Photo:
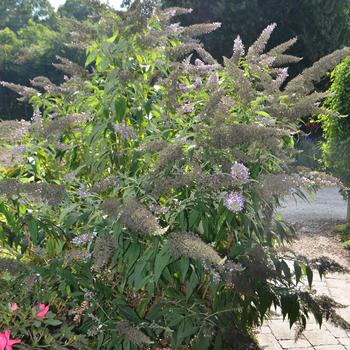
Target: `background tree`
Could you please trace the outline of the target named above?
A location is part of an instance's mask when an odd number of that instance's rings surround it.
[[[45,76],[55,83],[61,83],[64,75],[55,69],[52,63],[56,61],[56,56],[61,56],[80,63],[84,63],[85,55],[83,51],[70,48],[66,44],[72,42],[71,32],[82,32],[87,35],[86,31],[80,27],[84,21],[85,28],[95,26],[100,17],[101,6],[98,1],[74,0],[68,0],[66,4],[61,7],[57,14],[47,0],[5,0],[0,2],[0,80],[4,80],[21,85],[28,85],[35,76]],[[0,119],[31,118],[32,110],[28,104],[18,103],[16,95],[7,89],[0,87]]]
[[[189,24],[213,21],[222,22],[222,27],[217,31],[207,36],[203,40],[207,49],[217,58],[230,55],[234,38],[240,33],[244,42],[248,45],[252,44],[256,37],[266,25],[275,22],[281,29],[272,35],[271,47],[292,37],[298,36],[298,42],[290,52],[293,55],[303,57],[303,61],[299,65],[298,69],[308,66],[316,60],[349,42],[349,36],[348,17],[350,5],[350,0],[224,0],[162,0],[164,6],[180,6],[194,8],[192,15],[182,19],[184,24]]]
[[[59,52],[63,44],[63,37],[59,34],[60,30],[56,15],[53,8],[48,0],[2,0],[0,4],[0,76],[1,80],[7,80],[16,83],[27,84],[31,78],[39,74],[43,75],[46,72],[51,75],[53,68],[50,61],[54,56],[53,52]],[[17,103],[15,95],[5,89],[0,88],[0,118],[7,118],[30,116],[31,112],[29,106]]]
[[[80,21],[87,20],[87,19],[94,20],[98,20],[100,17],[99,7],[99,3],[95,1],[87,0],[67,0],[64,4],[58,8],[58,14],[62,17],[73,18]]]
[[[0,29],[3,29],[7,27],[16,32],[27,25],[29,20],[33,20],[35,22],[48,24],[53,25],[55,17],[55,13],[53,8],[48,0],[2,0],[0,3]]]
[[[330,116],[320,116],[324,132],[325,140],[323,144],[323,156],[326,167],[332,171],[336,176],[340,178],[347,187],[350,187],[350,121],[349,117],[341,117],[337,118]],[[350,115],[350,56],[340,63],[331,74],[332,85],[330,89],[332,96],[326,102],[326,106],[341,114],[346,116]],[[349,196],[350,192],[347,192],[348,202],[347,220],[350,222],[350,200]]]
[[[2,52],[0,59],[0,75],[1,79],[20,84],[28,84],[33,77],[40,75],[46,75],[53,81],[58,82],[62,80],[63,75],[56,70],[51,64],[56,60],[55,55],[65,56],[69,55],[70,50],[64,46],[69,37],[69,33],[68,29],[58,25],[58,29],[54,29],[46,25],[29,20],[27,25],[16,32],[7,27],[0,31],[0,52]],[[1,87],[0,92],[1,109],[0,112],[1,118],[27,117],[31,117],[31,109],[27,106],[23,104],[18,104],[15,95]]]

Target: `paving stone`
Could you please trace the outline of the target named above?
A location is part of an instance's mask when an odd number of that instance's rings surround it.
[[[258,334],[257,337],[258,342],[261,349],[266,350],[283,350],[283,349],[279,344],[275,337],[271,334]]]
[[[288,321],[283,322],[280,310],[272,310],[272,319],[264,323],[257,337],[262,350],[279,350],[283,349],[294,350],[350,350],[350,333],[329,323],[324,323],[321,329],[312,316],[307,322],[306,329],[296,344],[294,340],[295,334],[294,328],[290,329]],[[321,281],[318,275],[314,279],[314,287],[318,295],[327,295],[332,297],[338,302],[349,306],[343,309],[336,310],[346,321],[350,322],[350,274],[333,274]]]
[[[344,309],[338,309],[337,312],[340,316],[344,318],[347,322],[350,322],[350,308],[348,307]]]
[[[315,349],[318,350],[345,350],[346,348],[344,346],[340,345],[324,345],[320,346],[316,346]]]
[[[345,291],[335,288],[329,288],[330,294],[330,296],[336,300],[337,302],[347,306],[350,305],[350,302],[349,297]],[[349,284],[349,288],[350,290],[350,286]]]
[[[334,337],[339,338],[347,338],[349,336],[348,332],[341,328],[333,326],[332,324],[328,323],[325,326],[331,333]]]
[[[350,346],[350,338],[348,337],[344,338],[338,338],[338,340],[340,343],[341,344],[345,346]]]
[[[292,328],[291,330],[288,322],[284,322],[281,320],[277,320],[269,324],[269,326],[274,336],[279,340],[294,340],[295,336],[295,333]]]
[[[345,290],[350,287],[350,281],[347,279],[329,279],[327,280],[326,281],[326,285],[330,288],[335,288],[346,291]]]
[[[313,283],[318,282],[320,282],[325,283],[325,279],[323,278],[322,280],[319,273],[315,273],[313,276]]]
[[[350,278],[350,274],[336,273],[338,272],[327,275],[326,280],[326,281],[334,279],[341,280],[349,280]]]
[[[307,321],[306,327],[305,331],[312,330],[319,330],[323,328],[320,328],[319,324],[318,324],[315,322],[313,322]],[[323,325],[322,327],[324,327]]]
[[[271,333],[271,329],[267,326],[263,326],[259,329],[259,333],[264,334],[269,334]]]
[[[278,306],[277,305],[276,310],[274,307],[270,309],[272,315],[272,319],[283,319],[281,308]]]
[[[338,344],[337,340],[329,331],[325,329],[321,330],[308,331],[304,331],[303,334],[308,341],[314,346],[323,345],[329,345]]]
[[[324,287],[317,287],[316,292],[317,290],[317,295],[328,295],[330,294],[329,289],[327,286],[322,286]]]
[[[311,345],[307,340],[303,339],[299,339],[296,343],[294,340],[280,340],[279,342],[283,349],[304,349],[311,346]]]

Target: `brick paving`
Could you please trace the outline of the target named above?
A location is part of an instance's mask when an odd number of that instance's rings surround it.
[[[257,336],[260,347],[264,350],[282,350],[286,349],[305,350],[350,350],[350,331],[346,331],[342,329],[338,328],[327,322],[323,324],[321,329],[316,323],[312,315],[308,321],[307,327],[299,339],[295,342],[295,328],[290,329],[288,321],[283,321],[282,316],[277,312],[273,317],[262,326]],[[350,278],[350,274],[332,274],[322,280],[315,275],[314,286],[318,294],[325,294],[331,296],[338,302],[344,305],[350,305]],[[337,311],[346,321],[350,322],[350,306],[345,308]]]

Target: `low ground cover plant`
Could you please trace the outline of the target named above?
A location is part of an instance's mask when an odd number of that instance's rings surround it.
[[[59,87],[40,76],[31,88],[2,83],[30,100],[36,112],[20,143],[22,162],[4,171],[0,184],[1,291],[0,302],[0,338],[8,335],[22,342],[14,345],[27,349],[246,349],[254,348],[253,327],[261,325],[273,305],[281,307],[284,317],[303,328],[309,317],[315,317],[320,324],[325,317],[344,327],[350,326],[334,312],[338,304],[326,297],[316,296],[301,281],[304,275],[311,286],[314,266],[322,273],[335,266],[328,262],[309,262],[301,257],[288,261],[278,254],[276,247],[294,236],[292,231],[273,210],[285,194],[303,195],[302,187],[315,184],[309,178],[297,174],[294,162],[293,136],[300,118],[320,110],[317,102],[324,98],[324,94],[315,92],[313,86],[330,69],[350,52],[347,48],[326,57],[289,82],[286,65],[300,60],[285,53],[295,40],[291,40],[267,52],[264,47],[276,25],[270,24],[250,48],[246,49],[238,36],[233,43],[233,54],[220,65],[203,47],[197,38],[220,27],[218,23],[182,27],[171,20],[177,15],[190,13],[190,9],[172,8],[153,12],[141,5],[132,7],[122,18],[101,19],[101,27],[112,21],[119,29],[110,37],[103,36],[88,45],[86,66],[82,67],[62,58],[56,66],[67,74],[66,81]],[[7,136],[5,127],[0,132]]]

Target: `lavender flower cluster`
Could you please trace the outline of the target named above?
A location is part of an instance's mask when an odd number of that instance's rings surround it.
[[[108,234],[103,234],[96,237],[93,253],[93,258],[94,262],[93,266],[94,270],[99,271],[101,271],[104,267],[108,265],[108,264],[112,258],[114,252],[117,247],[117,243],[113,236]]]
[[[242,56],[245,54],[245,49],[244,45],[240,36],[238,35],[234,41],[234,45],[233,50],[234,53],[239,53],[241,57]]]
[[[193,259],[197,259],[203,262],[208,262],[214,265],[219,266],[223,264],[225,259],[221,258],[214,248],[207,244],[198,237],[191,233],[172,233],[168,242],[169,247],[171,255],[177,258],[182,256],[186,256]]]
[[[117,332],[118,334],[126,339],[132,343],[143,347],[151,343],[151,341],[149,337],[137,328],[131,325],[128,321],[124,320],[118,322],[116,326]]]
[[[237,192],[231,192],[226,196],[224,200],[224,204],[228,210],[232,211],[234,213],[240,212],[243,210],[245,202],[245,200],[241,193]]]
[[[88,243],[96,236],[96,232],[92,233],[84,233],[77,236],[72,239],[72,244],[77,246],[84,245]]]
[[[244,164],[235,162],[232,166],[231,169],[231,177],[233,178],[234,182],[238,184],[238,185],[247,183],[249,179],[250,174],[249,170]]]
[[[135,131],[130,127],[125,125],[113,123],[113,127],[116,133],[122,140],[126,140],[130,138],[135,136]]]

